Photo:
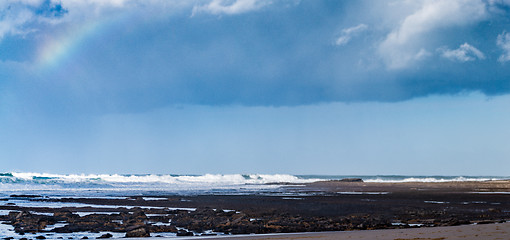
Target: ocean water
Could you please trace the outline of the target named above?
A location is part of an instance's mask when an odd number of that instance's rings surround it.
[[[318,181],[335,180],[346,178],[360,178],[367,182],[435,182],[458,181],[480,181],[506,179],[510,177],[500,176],[411,176],[389,175],[358,176],[352,175],[300,175],[278,174],[214,174],[192,175],[154,174],[59,174],[16,172],[0,173],[0,198],[16,194],[33,194],[49,196],[70,196],[91,197],[147,195],[166,195],[175,194],[179,195],[200,194],[240,194],[277,192],[282,185],[296,185]]]

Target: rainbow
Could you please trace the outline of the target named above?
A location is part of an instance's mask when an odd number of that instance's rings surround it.
[[[40,70],[49,70],[56,69],[64,63],[71,61],[72,57],[84,47],[87,41],[102,35],[111,28],[118,25],[120,22],[124,22],[126,18],[126,14],[120,14],[120,15],[106,19],[95,20],[87,21],[78,25],[74,25],[68,30],[59,35],[50,37],[44,40],[39,47],[35,60],[35,66]]]

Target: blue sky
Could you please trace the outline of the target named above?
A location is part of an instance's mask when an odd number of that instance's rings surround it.
[[[502,0],[394,1],[203,0],[138,0],[8,0],[0,2],[0,156],[3,171],[21,171],[69,173],[262,173],[321,174],[385,174],[510,175],[510,150],[508,146],[510,114],[510,2]]]

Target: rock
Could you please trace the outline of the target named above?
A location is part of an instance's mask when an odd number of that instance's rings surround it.
[[[170,226],[164,225],[156,226],[152,225],[151,227],[150,225],[150,232],[154,233],[167,232],[177,233],[178,230],[177,230],[175,226],[171,225]]]
[[[37,236],[36,239],[46,239],[46,237],[41,235],[39,236]]]
[[[362,182],[364,181],[360,178],[345,178],[338,181],[342,182]]]
[[[499,209],[493,208],[489,208],[488,211],[492,213],[501,213],[501,210]]]
[[[78,214],[74,214],[70,211],[68,210],[64,210],[66,211],[60,211],[54,212],[53,216],[56,218],[60,219],[59,220],[75,218],[79,218],[79,216]]]
[[[27,194],[17,195],[13,194],[15,195],[10,195],[11,198],[39,198],[43,196],[40,195],[33,195]]]
[[[193,232],[190,232],[185,230],[181,230],[177,232],[177,236],[194,236]]]
[[[125,228],[125,231],[128,232],[141,228],[143,228],[146,226],[144,225],[133,225],[135,226],[130,226]]]
[[[141,228],[137,228],[137,229],[126,232],[125,238],[135,237],[150,237],[150,233],[143,227]]]
[[[15,238],[13,237],[6,237],[2,239],[6,240],[10,240]]]
[[[200,236],[217,236],[217,234],[213,233],[204,233],[200,234]]]
[[[14,220],[18,220],[24,218],[28,218],[32,217],[32,214],[30,212],[26,211],[20,211],[22,212],[17,212],[14,218],[16,219]]]
[[[107,234],[104,234],[99,237],[96,238],[100,239],[111,238],[113,237],[113,235],[109,233],[105,233]]]

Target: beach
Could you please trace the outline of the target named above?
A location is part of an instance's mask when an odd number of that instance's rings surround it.
[[[457,237],[475,234],[491,234],[496,238],[508,230],[510,215],[510,180],[480,181],[414,182],[364,182],[358,179],[322,181],[300,184],[279,184],[277,189],[265,190],[247,194],[224,194],[157,195],[102,197],[53,197],[38,195],[12,195],[3,199],[0,209],[5,215],[0,215],[3,226],[10,226],[10,230],[5,230],[15,238],[43,236],[47,239],[70,238],[76,239],[86,237],[90,238],[153,237],[201,236],[206,237],[238,237],[244,239],[304,239],[309,238],[336,239],[340,236],[347,239],[396,239],[457,239],[445,237],[452,235]]]
[[[259,240],[293,239],[297,240],[302,239],[309,239],[332,240],[340,239],[359,240],[447,240],[474,240],[478,239],[491,240],[504,240],[509,239],[510,233],[510,223],[501,223],[503,224],[471,225],[425,228],[401,229],[373,230],[352,231],[334,232],[304,233],[276,234],[267,234],[255,236],[237,236],[217,238],[207,238],[210,239],[233,239],[246,240],[250,239]]]

